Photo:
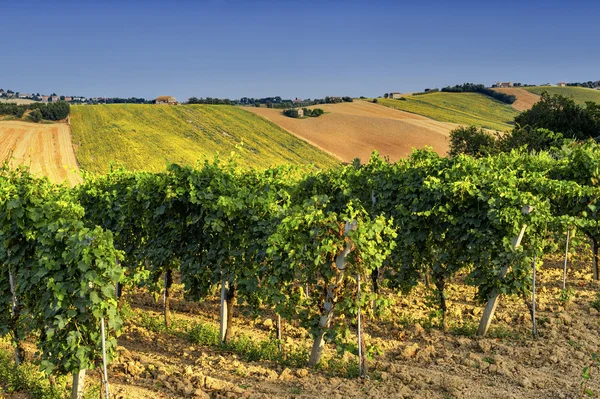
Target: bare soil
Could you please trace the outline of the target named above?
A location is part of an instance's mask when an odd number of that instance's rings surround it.
[[[66,182],[72,186],[80,181],[79,170],[72,144],[69,126],[65,123],[42,124],[17,121],[0,121],[0,162],[12,156],[11,165],[24,164],[29,166],[32,173],[46,176],[54,182]]]
[[[119,358],[109,367],[110,394],[119,399],[178,398],[430,398],[438,399],[547,398],[581,398],[582,369],[591,362],[592,354],[600,352],[600,314],[592,305],[600,286],[590,275],[589,259],[576,259],[569,268],[568,285],[573,291],[568,301],[561,301],[562,261],[548,259],[538,273],[536,303],[540,338],[531,337],[531,319],[523,298],[502,297],[488,337],[482,338],[474,335],[483,307],[473,301],[475,289],[464,284],[464,276],[456,277],[447,290],[449,310],[449,331],[443,332],[436,324],[440,321],[432,316],[433,307],[428,306],[430,291],[422,284],[407,296],[389,293],[391,307],[379,320],[366,313],[364,320],[367,345],[377,345],[382,353],[369,362],[369,379],[350,378],[328,371],[283,366],[277,362],[249,362],[221,348],[193,345],[183,336],[154,329],[141,322],[142,316],[160,318],[162,297],[156,303],[156,297],[141,289],[128,292],[126,298],[133,312],[127,319],[124,333],[119,339]],[[182,296],[182,285],[175,285],[171,305],[173,322],[208,322],[218,326],[218,300],[214,298],[200,303],[185,301]],[[234,318],[234,335],[243,334],[259,341],[274,335],[273,316],[267,312],[261,319],[246,318],[237,311]],[[298,346],[307,348],[312,344],[305,330],[284,323],[283,338],[285,350]],[[600,370],[594,368],[588,386],[598,398],[600,391]],[[98,386],[99,372],[88,372],[88,389]],[[21,399],[29,396],[14,394],[9,399]],[[334,353],[329,345],[327,355]]]
[[[520,111],[524,111],[530,109],[535,103],[539,101],[540,96],[521,88],[494,88],[494,90],[510,95],[514,95],[518,98],[512,105],[516,110]]]
[[[291,133],[336,156],[347,163],[357,157],[366,163],[374,149],[384,156],[388,156],[392,162],[409,155],[414,148],[432,147],[435,151],[442,155],[447,153],[449,147],[448,140],[449,132],[458,126],[452,123],[440,122],[418,115],[393,109],[364,101],[355,101],[351,103],[329,104],[318,105],[308,108],[322,108],[327,114],[314,118],[294,119],[282,115],[282,110],[250,107],[244,108],[277,124]]]

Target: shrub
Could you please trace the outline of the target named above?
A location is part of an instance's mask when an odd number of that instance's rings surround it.
[[[293,118],[299,118],[299,114],[297,109],[291,108],[292,109],[287,109],[283,111],[283,115]]]
[[[483,129],[480,129],[474,126],[466,127],[462,126],[450,132],[450,147],[449,156],[456,156],[460,154],[465,154],[477,157],[488,155],[497,152],[497,143],[495,137]]]
[[[372,103],[378,103],[377,97],[376,99],[375,97],[372,101]]]

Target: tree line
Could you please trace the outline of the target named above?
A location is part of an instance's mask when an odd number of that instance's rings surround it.
[[[70,112],[70,104],[64,101],[60,101],[55,103],[35,103],[19,105],[12,103],[0,103],[0,115],[11,115],[21,119],[27,111],[31,111],[30,115],[31,121],[38,122],[43,119],[55,121],[61,120],[67,117]]]
[[[516,96],[496,91],[492,89],[488,88],[481,84],[465,83],[461,85],[456,85],[452,87],[448,86],[441,89],[442,92],[460,93],[465,92],[470,92],[479,93],[495,99],[504,103],[509,104],[513,104],[516,100]]]

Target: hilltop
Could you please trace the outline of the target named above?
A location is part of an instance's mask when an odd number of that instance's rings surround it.
[[[408,96],[403,99],[378,99],[379,104],[392,108],[425,116],[438,121],[466,125],[476,125],[484,128],[503,131],[511,128],[511,124],[514,118],[519,112],[510,105],[478,93],[433,92],[427,94]]]
[[[263,167],[285,163],[300,164],[314,163],[318,167],[329,167],[340,161],[287,132],[276,125],[239,107],[219,105],[187,105],[183,106],[116,104],[115,105],[71,106],[71,124],[74,148],[80,165],[85,170],[96,172],[107,172],[112,160],[130,169],[156,171],[162,170],[168,162],[194,165],[197,160],[212,159],[217,152],[225,159],[233,150],[240,156],[238,162],[241,166],[252,166]]]
[[[557,94],[573,98],[574,101],[579,104],[583,104],[587,101],[590,101],[600,103],[600,90],[580,87],[566,86],[562,87],[556,86],[534,86],[530,87],[524,87],[523,89],[531,93],[538,95],[545,91],[552,95]]]

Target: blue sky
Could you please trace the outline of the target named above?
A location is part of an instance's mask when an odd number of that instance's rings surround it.
[[[46,1],[1,0],[0,5],[0,30],[3,44],[0,48],[0,88],[47,94],[53,92],[69,95],[154,98],[159,95],[175,95],[180,101],[192,97],[259,97],[279,95],[285,97],[314,98],[328,95],[373,96],[392,91],[407,92],[468,82],[491,84],[497,80],[531,83],[600,80],[600,53],[597,42],[600,35],[600,1],[417,1],[244,1],[222,0],[192,1]]]

